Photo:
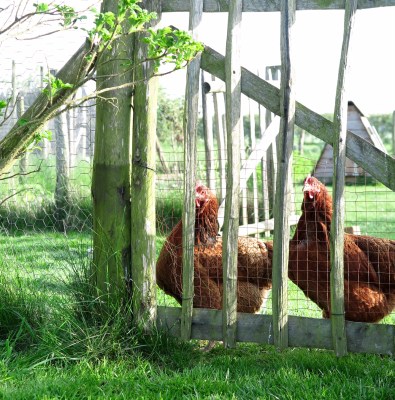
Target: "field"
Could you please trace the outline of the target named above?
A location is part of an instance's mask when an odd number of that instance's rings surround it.
[[[90,165],[80,164],[72,171],[72,195],[68,210],[71,216],[65,229],[59,229],[56,219],[56,205],[54,199],[54,159],[48,159],[40,174],[34,174],[22,182],[2,182],[2,193],[8,193],[12,188],[27,189],[6,202],[0,209],[1,244],[0,265],[0,399],[264,399],[386,399],[395,398],[395,359],[384,356],[354,354],[338,360],[332,352],[310,349],[290,349],[280,352],[271,346],[239,344],[236,349],[225,350],[219,343],[211,353],[201,353],[202,342],[181,343],[158,332],[148,335],[131,326],[129,306],[121,305],[107,309],[97,297],[89,279],[89,265],[91,254],[91,211],[89,182]],[[346,187],[346,226],[360,226],[362,233],[395,239],[395,194],[368,179]],[[181,218],[182,205],[181,186],[179,181],[162,180],[158,174],[157,199],[157,255],[170,228]],[[296,153],[294,158],[295,210],[300,208],[303,180],[313,167],[312,159],[319,154],[319,145],[307,143],[303,157]],[[289,309],[291,314],[321,318],[321,311],[294,285],[289,282]],[[178,306],[175,301],[158,290],[157,296],[159,305]],[[383,323],[395,324],[395,313],[385,318]],[[199,176],[204,179],[204,165],[199,161]],[[267,307],[260,312],[271,314],[270,297]],[[32,159],[32,166],[37,165],[37,160]],[[171,153],[171,146],[163,147]]]

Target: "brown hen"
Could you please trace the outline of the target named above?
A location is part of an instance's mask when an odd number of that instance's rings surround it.
[[[363,322],[377,322],[390,313],[395,305],[395,241],[367,236],[361,236],[345,234],[344,245],[344,277],[345,319]],[[304,198],[302,204],[302,213],[290,246],[289,267],[289,278],[313,301],[323,310],[324,317],[329,318],[331,312],[330,305],[330,228],[332,217],[332,199],[325,186],[315,178],[308,176],[304,184]]]
[[[218,204],[215,194],[204,185],[198,184],[196,190],[195,244],[194,249],[194,293],[193,306],[198,308],[222,309],[223,278],[222,265],[222,238],[218,236]],[[259,311],[271,287],[271,259],[272,247],[271,243],[265,244],[258,239],[241,236],[238,240],[238,274],[237,297],[237,311],[251,313]],[[167,294],[173,297],[181,304],[182,300],[182,222],[180,221],[173,229],[164,244],[158,259],[156,267],[157,284]]]

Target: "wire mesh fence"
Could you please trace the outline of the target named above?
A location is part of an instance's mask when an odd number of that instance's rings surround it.
[[[345,245],[345,279],[347,283],[344,294],[351,308],[360,307],[362,311],[356,316],[349,316],[354,320],[394,324],[392,285],[394,277],[395,213],[394,205],[395,194],[363,171],[352,166],[346,170],[347,180],[345,195],[346,217],[345,224],[346,240],[353,243]],[[329,227],[325,237],[320,237],[315,219],[317,215],[312,215],[311,228],[307,224],[298,226],[298,221],[303,212],[304,182],[309,173],[314,175],[316,163],[325,144],[313,139],[305,144],[304,156],[298,152],[294,153],[292,192],[291,238],[290,269],[289,292],[289,311],[291,315],[305,316],[319,318],[328,316],[323,305],[330,301],[329,284],[330,259],[329,232],[330,220],[325,221]],[[265,187],[272,187],[262,167],[267,168],[267,164],[258,163],[256,169],[252,171],[246,185],[245,202],[246,208],[243,212],[243,199],[240,203],[240,238],[249,237],[243,242],[239,239],[238,293],[239,311],[271,314],[270,277],[273,225],[269,223],[273,215],[274,193],[269,193],[269,202],[265,201]],[[181,267],[172,269],[169,265],[178,265],[182,247],[179,227],[182,211],[182,173],[176,174],[157,174],[157,204],[167,204],[167,209],[158,206],[158,251],[173,253],[167,260],[167,273],[180,274]],[[215,243],[198,243],[195,248],[195,269],[201,266],[207,270],[213,284],[205,283],[200,275],[195,272],[195,292],[211,298],[203,304],[212,308],[218,308],[218,293],[222,295],[222,234],[219,229]],[[159,305],[176,306],[181,302],[181,277],[175,278],[176,284],[169,282],[158,282],[170,296],[160,292]],[[297,249],[299,243],[307,239],[297,235],[298,229],[312,235],[317,243],[307,255],[308,265],[302,265],[304,249]],[[197,178],[206,185],[207,180],[205,154],[202,141],[198,155]],[[332,160],[321,162],[326,172],[325,187],[330,197],[332,193]],[[214,192],[221,210],[221,199],[218,193],[224,193],[226,188],[221,188],[219,160],[215,158],[216,175]],[[175,164],[177,160],[172,151],[169,155]],[[376,303],[371,306],[362,303],[370,301]],[[333,206],[329,203],[324,206],[331,210]],[[195,228],[195,234],[199,235],[199,227]],[[375,307],[378,303],[381,308],[378,312]],[[183,167],[173,167],[181,172]],[[368,240],[368,244],[362,244],[363,240]],[[165,243],[172,243],[168,249]],[[374,238],[382,238],[381,243]],[[265,202],[269,209],[265,211]],[[257,252],[257,243],[261,246]],[[306,272],[308,279],[302,276]]]
[[[91,180],[94,143],[95,113],[94,102],[69,110],[48,123],[45,129],[53,133],[50,140],[44,139],[38,147],[29,149],[8,174],[1,178],[0,230],[3,247],[2,268],[28,271],[41,290],[55,288],[54,277],[67,269],[69,265],[89,262],[91,253],[92,219]],[[263,131],[260,125],[263,119],[257,108],[244,122],[243,162],[246,166],[240,204],[239,279],[238,297],[239,311],[248,312],[271,313],[271,257],[273,234],[273,207],[275,203],[275,148],[269,146],[264,159],[252,156]],[[353,165],[347,171],[345,228],[354,235],[375,237],[395,240],[395,194]],[[158,127],[156,195],[157,225],[157,257],[165,247],[166,240],[181,219],[183,203],[183,139],[178,121],[173,118],[173,131],[160,132],[163,126]],[[222,282],[222,244],[220,223],[206,241],[200,242],[195,250],[195,262],[204,268],[195,274],[195,296],[200,299],[196,306],[220,308],[223,291]],[[214,135],[211,159],[207,158],[207,140],[201,127],[199,132],[196,174],[198,181],[212,189],[218,204],[219,218],[223,215],[226,184],[224,169],[226,162],[226,142],[223,117],[214,113],[210,116]],[[8,75],[2,75],[2,96],[14,99],[15,108],[0,129],[0,139],[17,122],[24,108],[28,108],[43,87],[43,69],[39,65],[27,72],[11,62]],[[298,131],[293,162],[291,237],[295,234],[304,196],[303,183],[307,175],[314,172],[318,161],[324,153],[324,144],[310,135]],[[178,263],[177,276],[168,275],[174,284],[164,292],[158,288],[158,305],[178,306],[181,300],[181,237],[176,238],[168,264]],[[305,296],[301,282],[289,279],[289,310],[291,314],[322,318],[322,308]],[[388,273],[388,277],[376,282],[374,276],[368,274],[366,293],[377,289],[382,291],[374,299],[383,300],[380,296],[388,292],[388,302],[394,301],[389,288],[392,278]],[[321,277],[317,274],[309,280],[316,293],[328,299],[328,276]],[[331,195],[332,159],[321,160],[320,166],[325,172],[322,180]],[[328,264],[330,257],[326,242],[316,250],[319,269]],[[390,266],[394,269],[394,251],[392,242],[385,242],[379,252],[388,254]],[[373,269],[382,268],[384,260],[371,246],[370,250]],[[382,322],[395,324],[395,317],[394,312],[384,318]],[[221,95],[216,95],[218,104],[223,100]],[[216,112],[224,111],[220,104]],[[353,290],[363,290],[357,285]]]

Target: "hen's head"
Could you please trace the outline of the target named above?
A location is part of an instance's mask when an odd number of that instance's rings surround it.
[[[214,192],[199,182],[195,186],[195,205],[196,209],[195,224],[195,244],[211,244],[215,243],[219,228],[217,219],[218,215],[218,202]]]
[[[322,183],[316,178],[310,175],[308,175],[305,180],[303,190],[305,199],[308,198],[311,200],[313,200],[318,197],[319,193],[321,193],[321,189]]]
[[[325,185],[316,178],[312,176],[308,175],[305,180],[303,190],[304,194],[304,198],[302,206],[302,211],[304,210],[313,209],[324,213],[330,215],[332,214],[332,199]]]
[[[208,204],[213,198],[216,200],[215,196],[211,190],[202,184],[203,183],[198,182],[196,185],[195,190],[195,199],[196,213],[199,214],[203,213]]]

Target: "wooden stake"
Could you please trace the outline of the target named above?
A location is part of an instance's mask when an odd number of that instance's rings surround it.
[[[239,211],[240,171],[240,146],[241,124],[241,78],[240,45],[242,10],[242,0],[232,0],[229,5],[228,24],[225,65],[226,101],[227,155],[227,186],[223,243],[223,265],[224,287],[223,310],[223,338],[225,347],[235,347],[236,343],[237,299],[237,267]]]
[[[199,80],[200,74],[200,56],[197,56],[188,66],[187,72],[186,93],[186,101],[184,121],[184,166],[185,170],[184,175],[184,205],[182,218],[183,232],[182,242],[183,250],[183,280],[181,326],[181,338],[184,340],[189,340],[191,336],[191,330],[193,306],[194,288],[194,236],[195,212],[196,156],[197,125],[198,119]],[[189,28],[194,39],[198,40],[198,29],[202,19],[203,9],[203,0],[196,0],[191,2],[191,9],[189,19]]]
[[[347,345],[345,325],[344,306],[344,219],[345,215],[344,202],[345,169],[346,159],[347,115],[348,98],[345,95],[346,91],[345,89],[349,44],[357,6],[357,0],[351,0],[346,3],[344,22],[344,27],[343,42],[339,69],[334,113],[333,150],[334,171],[333,184],[333,213],[330,236],[331,248],[331,271],[330,276],[331,298],[331,319],[333,342],[334,349],[337,356],[344,356],[347,352]]]
[[[293,142],[295,115],[295,100],[291,42],[292,38],[292,30],[295,20],[295,14],[296,4],[295,0],[283,0],[281,4],[281,67],[280,106],[281,116],[278,153],[279,157],[278,171],[274,212],[274,236],[273,259],[273,322],[274,344],[281,349],[288,347],[288,301],[287,297],[289,244],[290,234],[289,224],[290,206],[290,196]]]

